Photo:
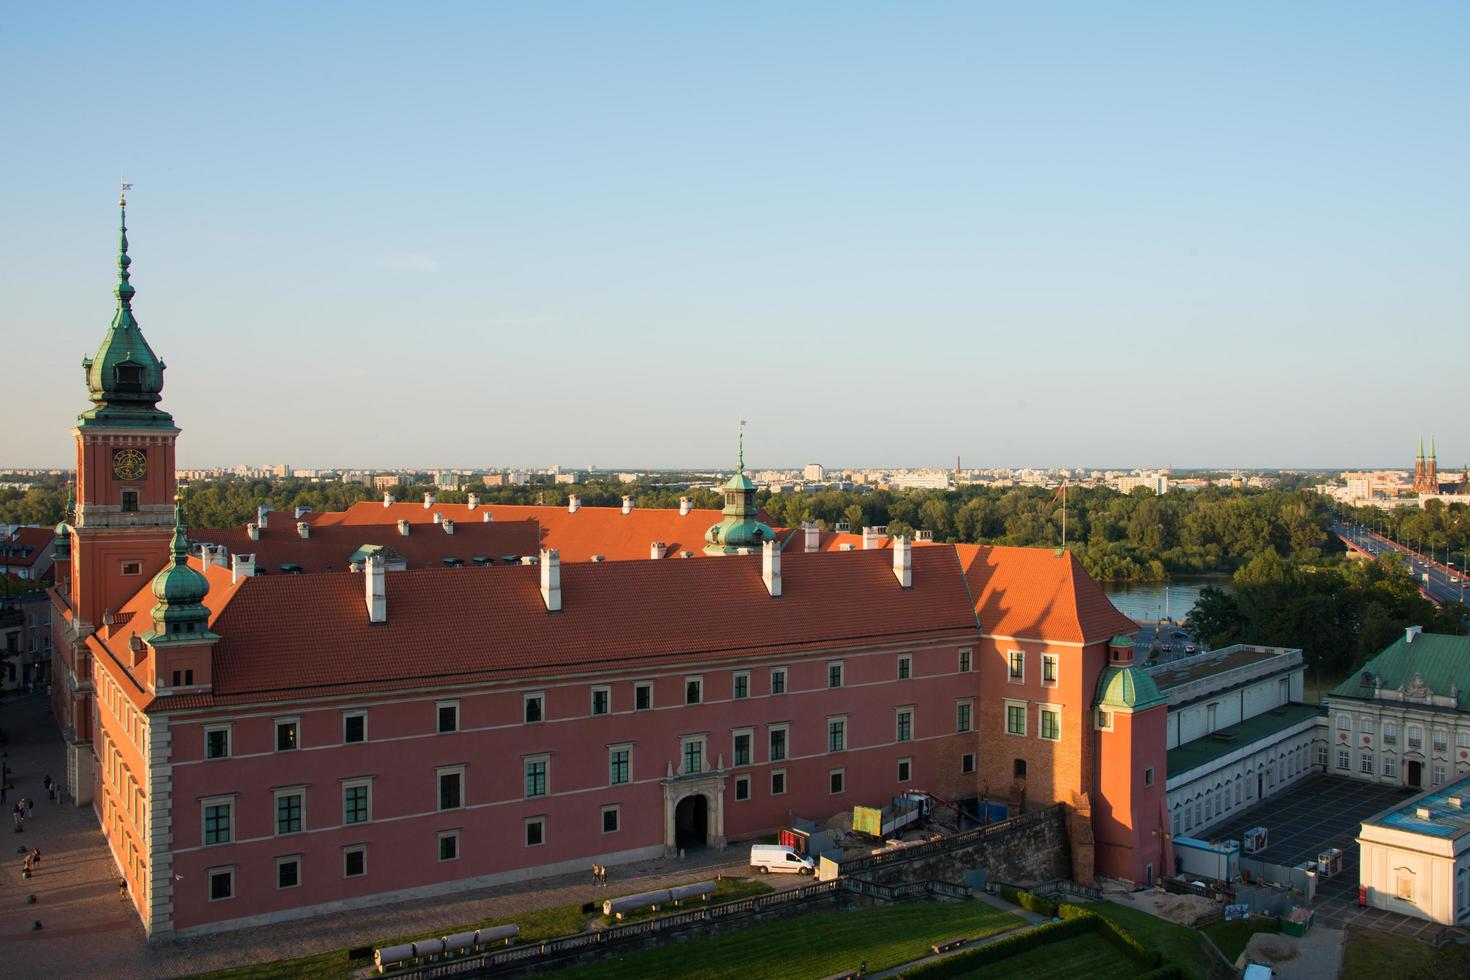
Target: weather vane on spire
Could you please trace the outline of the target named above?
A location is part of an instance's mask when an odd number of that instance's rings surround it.
[[[126,192],[131,190],[133,186],[132,182],[121,181],[120,206],[126,206],[126,201],[125,196]]]
[[[743,473],[744,469],[743,456],[743,430],[747,423],[742,417],[739,421],[738,461],[737,474]]]

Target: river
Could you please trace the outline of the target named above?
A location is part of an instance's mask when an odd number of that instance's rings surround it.
[[[1229,575],[1179,577],[1167,583],[1101,582],[1100,586],[1117,608],[1127,616],[1139,622],[1153,622],[1166,615],[1177,621],[1183,620],[1193,608],[1203,587],[1217,587],[1228,591],[1232,588]]]

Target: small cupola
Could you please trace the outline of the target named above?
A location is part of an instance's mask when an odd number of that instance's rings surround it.
[[[142,638],[149,644],[179,640],[196,641],[208,635],[209,609],[202,604],[209,591],[208,579],[189,564],[190,544],[182,522],[182,505],[176,500],[176,520],[171,546],[171,560],[153,579],[151,590],[157,602],[151,612],[153,630]]]

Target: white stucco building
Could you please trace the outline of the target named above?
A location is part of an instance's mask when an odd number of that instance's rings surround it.
[[[1449,925],[1463,925],[1470,921],[1470,776],[1435,790],[1431,790],[1363,822],[1358,840],[1360,848],[1360,884],[1366,888],[1368,905]]]

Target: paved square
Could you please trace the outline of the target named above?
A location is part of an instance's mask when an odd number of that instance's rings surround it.
[[[1416,795],[1407,789],[1363,782],[1344,777],[1323,774],[1311,776],[1209,831],[1209,838],[1243,840],[1245,831],[1256,826],[1266,826],[1269,847],[1248,857],[1288,867],[1316,859],[1320,852],[1332,846],[1343,850],[1343,872],[1331,879],[1319,877],[1314,904],[1317,925],[1340,929],[1352,925],[1368,927],[1402,936],[1427,939],[1445,928],[1440,924],[1381,910],[1359,908],[1357,897],[1359,881],[1359,845],[1355,842],[1363,820]]]

